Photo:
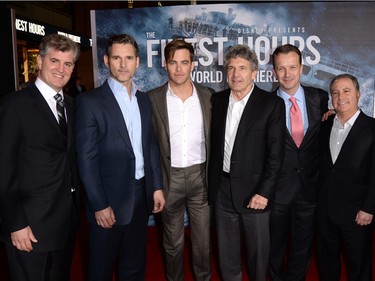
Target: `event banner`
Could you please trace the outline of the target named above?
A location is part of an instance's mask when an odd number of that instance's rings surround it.
[[[300,2],[274,3],[245,3],[173,6],[130,9],[102,10],[91,11],[94,60],[95,83],[96,87],[104,82],[108,75],[108,71],[103,62],[104,51],[107,38],[116,33],[126,33],[134,36],[140,48],[140,57],[141,63],[134,80],[141,91],[146,91],[165,83],[168,79],[164,66],[164,47],[173,38],[183,38],[192,43],[195,49],[195,68],[191,75],[192,80],[220,91],[227,87],[224,65],[224,55],[228,47],[237,44],[248,44],[258,55],[260,67],[255,83],[261,88],[271,91],[277,87],[277,81],[273,75],[271,54],[277,46],[288,43],[295,45],[302,51],[304,68],[302,78],[303,85],[319,87],[328,91],[330,80],[336,75],[342,73],[350,73],[359,79],[361,93],[360,107],[367,115],[374,116],[375,60],[375,47],[374,24],[375,2]]]

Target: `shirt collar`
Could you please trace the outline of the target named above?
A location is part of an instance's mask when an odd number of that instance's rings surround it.
[[[297,101],[304,101],[304,91],[302,86],[300,84],[299,87],[296,92],[293,96],[295,97]],[[287,93],[279,88],[277,91],[278,96],[282,98],[286,101],[289,101],[289,98],[292,96]]]
[[[170,84],[168,81],[168,88],[167,95],[174,97],[178,97],[177,96],[173,91],[170,86]],[[197,96],[197,92],[195,86],[193,85],[195,84],[190,81],[192,85],[193,88],[192,97],[196,97]]]
[[[336,113],[334,120],[334,121],[336,124],[340,124],[342,128],[343,127],[350,126],[352,127],[354,124],[360,113],[360,111],[358,108],[356,112],[343,126],[341,123]]]
[[[63,100],[64,98],[63,91],[61,90],[58,92],[57,92],[38,77],[35,82],[35,85],[42,94],[43,96],[46,100],[53,99],[54,99],[54,96],[58,93],[60,93],[62,97]]]
[[[108,82],[109,86],[111,89],[113,93],[122,92],[124,92],[128,94],[127,92],[127,88],[124,86],[119,82],[110,76],[109,78],[108,76]],[[132,80],[131,91],[131,95],[134,96],[135,96],[138,88],[136,84]]]
[[[250,88],[250,90],[241,100],[237,100],[234,96],[231,90],[230,97],[229,101],[231,105],[232,104],[238,102],[243,105],[246,105],[249,99],[249,98],[253,91],[255,86],[254,85],[253,83],[251,90]]]

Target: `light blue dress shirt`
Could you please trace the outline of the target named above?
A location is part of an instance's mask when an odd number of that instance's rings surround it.
[[[302,117],[304,131],[304,135],[305,135],[308,128],[308,118],[306,104],[304,91],[301,85],[298,89],[294,96],[300,109]],[[280,97],[284,100],[286,112],[286,125],[289,132],[291,135],[290,109],[292,105],[292,103],[289,99],[291,96],[285,92],[278,88],[277,95]]]
[[[131,99],[128,93],[126,88],[120,83],[111,77],[109,76],[108,81],[109,86],[113,93],[118,103],[125,121],[131,143],[136,160],[135,179],[141,179],[144,175],[144,162],[142,144],[142,129],[141,118],[136,95],[137,89],[136,85],[132,82],[131,93]]]

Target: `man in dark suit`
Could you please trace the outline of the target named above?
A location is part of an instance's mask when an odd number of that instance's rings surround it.
[[[257,74],[258,66],[258,60],[255,53],[246,45],[237,45],[230,48],[225,55],[226,63],[227,77],[230,89],[212,95],[212,119],[211,152],[209,168],[209,187],[208,194],[210,204],[214,204],[214,211],[218,241],[219,265],[223,280],[233,281],[242,280],[241,238],[245,239],[248,268],[252,281],[266,281],[267,277],[270,245],[269,228],[270,206],[269,202],[273,197],[281,166],[283,160],[285,132],[285,109],[282,99],[258,88],[253,82]]]
[[[79,55],[79,47],[67,37],[55,34],[49,34],[42,39],[37,60],[39,70],[38,79],[23,90],[10,94],[2,100],[0,107],[0,167],[1,171],[0,184],[0,212],[2,227],[5,237],[11,275],[13,280],[56,280],[67,281],[70,277],[70,267],[73,254],[78,218],[75,199],[79,183],[75,152],[73,104],[71,98],[63,94],[62,89],[69,80]]]
[[[207,172],[210,146],[209,146],[211,118],[211,109],[210,102],[212,90],[192,82],[190,78],[191,72],[194,68],[194,49],[192,45],[179,38],[167,44],[164,50],[166,60],[165,65],[169,78],[168,83],[149,92],[153,109],[153,120],[159,141],[162,162],[164,183],[164,192],[166,204],[162,213],[163,227],[163,242],[166,255],[166,266],[167,280],[175,281],[184,280],[184,214],[187,207],[191,232],[193,270],[196,280],[211,280],[210,259],[210,210],[207,199]]]
[[[76,97],[76,125],[78,161],[80,173],[86,194],[88,206],[87,212],[89,225],[90,247],[89,280],[112,280],[112,273],[117,257],[119,257],[119,280],[145,280],[145,269],[146,241],[148,218],[150,211],[156,213],[162,211],[164,204],[164,199],[162,191],[162,176],[161,172],[158,146],[152,125],[152,110],[149,97],[138,90],[132,79],[139,64],[139,48],[134,38],[126,34],[120,34],[109,37],[104,58],[105,65],[109,68],[110,76],[102,86]]]
[[[303,71],[302,56],[298,48],[289,44],[276,47],[272,57],[275,75],[279,82],[279,87],[274,93],[284,100],[286,111],[285,119],[287,128],[285,136],[285,156],[280,177],[275,192],[275,197],[271,213],[270,225],[271,235],[270,268],[270,274],[273,281],[285,281],[290,280],[301,281],[305,280],[310,263],[312,252],[312,244],[314,233],[316,202],[318,187],[318,170],[319,160],[318,156],[319,146],[319,132],[323,114],[328,111],[327,105],[328,101],[328,93],[323,90],[311,87],[305,87],[300,84],[300,77]],[[297,128],[298,123],[293,127],[293,105],[291,98],[295,98],[301,114],[301,139],[293,138],[293,129]],[[290,248],[287,245],[290,237]],[[286,266],[285,259],[286,255],[288,256]],[[288,254],[286,250],[290,249]]]
[[[367,116],[358,108],[358,102],[360,95],[358,80],[350,74],[341,74],[332,79],[330,86],[330,90],[332,101],[336,114],[323,123],[320,134],[320,186],[317,206],[318,210],[318,257],[321,281],[340,281],[341,265],[340,256],[341,244],[345,244],[348,262],[348,281],[372,281],[372,223],[375,212],[375,119]]]

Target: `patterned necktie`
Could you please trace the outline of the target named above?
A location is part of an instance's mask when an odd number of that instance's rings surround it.
[[[290,109],[291,132],[292,137],[298,148],[301,144],[304,136],[304,132],[302,118],[301,112],[296,101],[295,97],[290,97],[290,99],[289,99],[292,103],[292,105]]]
[[[63,99],[62,101],[62,97],[58,92],[54,97],[56,101],[56,107],[58,115],[58,119],[59,125],[61,129],[65,136],[66,136],[67,132],[67,124],[65,116],[65,105]]]

